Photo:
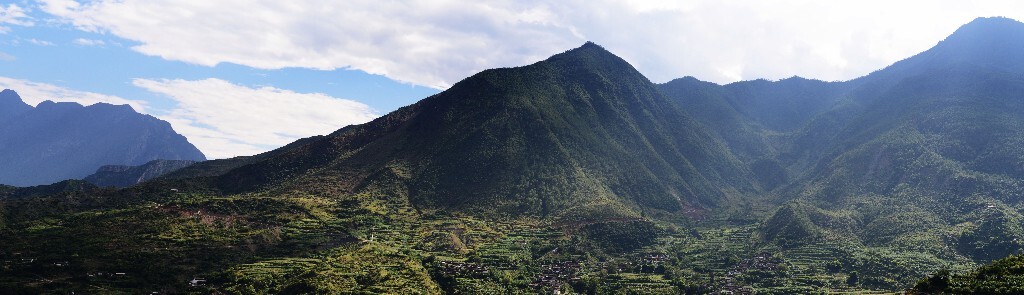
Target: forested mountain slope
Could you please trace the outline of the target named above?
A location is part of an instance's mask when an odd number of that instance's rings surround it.
[[[712,208],[726,203],[727,198],[757,192],[758,186],[750,180],[748,169],[726,149],[721,141],[682,111],[678,104],[662,95],[650,82],[626,62],[594,44],[590,43],[529,66],[484,71],[456,84],[451,89],[363,125],[346,127],[332,134],[283,148],[269,157],[216,176],[211,183],[226,192],[242,192],[269,189],[306,191],[320,194],[359,192],[366,183],[382,178],[397,180],[416,206],[508,215],[561,216],[570,212],[581,215],[598,212],[620,217],[637,217],[643,211],[679,212],[685,208]]]

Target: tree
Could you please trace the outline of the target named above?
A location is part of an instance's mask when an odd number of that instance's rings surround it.
[[[932,294],[939,293],[945,291],[949,287],[950,271],[944,269],[939,271],[935,274],[928,278],[920,281],[914,288],[914,290],[923,293],[928,294]]]
[[[849,275],[846,282],[848,285],[853,286],[857,285],[859,281],[859,273],[856,271],[852,271]]]

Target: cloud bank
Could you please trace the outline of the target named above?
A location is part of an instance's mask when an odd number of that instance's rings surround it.
[[[657,83],[688,75],[720,83],[759,78],[777,79],[796,75],[827,80],[851,79],[926,49],[975,17],[1001,15],[1024,20],[1024,1],[884,1],[742,0],[648,1],[644,0],[488,1],[392,1],[358,0],[340,2],[308,0],[282,1],[260,0],[196,1],[164,0],[43,0],[40,9],[84,31],[108,33],[140,43],[133,48],[140,53],[207,66],[228,62],[264,69],[295,67],[322,69],[352,68],[402,81],[442,89],[471,74],[489,68],[523,65],[582,44],[586,40],[594,41],[626,59]]]
[[[269,87],[250,88],[218,79],[209,79],[193,81],[183,80],[160,80],[134,79],[133,84],[152,92],[162,94],[176,101],[178,105],[169,113],[156,116],[171,123],[178,132],[184,135],[210,158],[224,158],[236,156],[252,155],[285,145],[299,138],[327,134],[347,125],[363,123],[379,116],[370,107],[361,103],[316,93],[300,93]]]

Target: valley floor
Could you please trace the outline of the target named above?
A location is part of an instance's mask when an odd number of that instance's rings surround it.
[[[437,211],[423,213],[396,198],[360,195],[338,200],[306,196],[268,197],[259,195],[219,197],[175,193],[141,204],[75,212],[12,215],[6,227],[0,228],[0,286],[14,293],[136,293],[140,291],[166,293],[290,294],[313,293],[487,294],[502,293],[668,294],[730,291],[734,294],[840,293],[867,294],[900,291],[940,268],[965,268],[973,266],[968,262],[949,264],[930,255],[836,242],[823,242],[782,248],[763,242],[757,235],[759,223],[747,213],[722,214],[690,226],[642,220],[620,219],[551,224],[532,220],[484,220]],[[28,213],[38,200],[12,205]],[[748,216],[741,220],[729,216]]]

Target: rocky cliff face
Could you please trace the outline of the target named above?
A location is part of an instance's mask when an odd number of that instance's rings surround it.
[[[197,163],[197,161],[187,160],[155,160],[139,166],[119,165],[108,165],[100,167],[94,174],[87,176],[84,180],[99,186],[127,187],[159,177],[163,175]]]

